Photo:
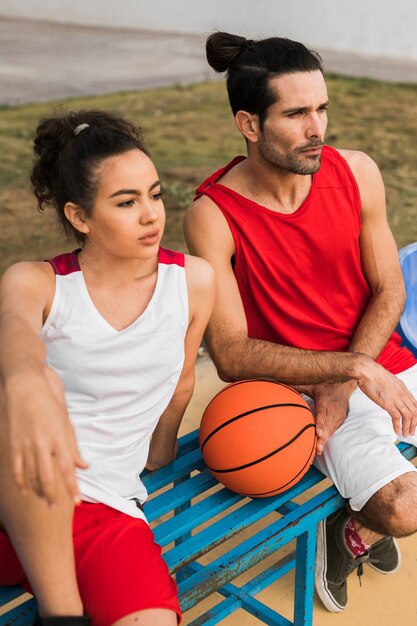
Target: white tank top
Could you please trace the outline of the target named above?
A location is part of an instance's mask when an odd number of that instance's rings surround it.
[[[89,469],[76,471],[82,500],[93,502],[100,502],[135,517],[146,519],[133,498],[143,503],[148,496],[140,477],[147,459],[151,435],[174,393],[184,363],[184,340],[188,325],[188,296],[184,264],[184,255],[161,248],[159,254],[157,282],[153,295],[144,312],[126,329],[119,331],[112,327],[101,315],[90,298],[78,260],[77,251],[61,255],[50,261],[56,273],[56,289],[50,313],[41,331],[41,336],[47,347],[49,364],[60,376],[64,383],[68,409],[82,457],[89,465]]]

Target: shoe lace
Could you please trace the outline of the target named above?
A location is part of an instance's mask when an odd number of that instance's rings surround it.
[[[369,552],[365,552],[364,554],[358,557],[357,556],[358,562],[356,570],[356,571],[359,582],[360,587],[362,587],[363,566],[363,563],[367,561],[369,558]]]
[[[362,582],[363,568],[363,564],[362,562],[358,564],[357,569],[357,574],[359,582],[360,587],[362,587]]]

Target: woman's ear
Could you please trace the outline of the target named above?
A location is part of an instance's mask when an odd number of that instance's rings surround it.
[[[258,120],[257,116],[246,111],[241,110],[236,113],[235,118],[235,122],[238,129],[247,140],[255,144],[258,140]]]
[[[75,229],[84,234],[89,234],[89,227],[86,221],[86,215],[83,209],[82,209],[77,205],[71,202],[67,202],[64,208],[64,212],[67,219]]]

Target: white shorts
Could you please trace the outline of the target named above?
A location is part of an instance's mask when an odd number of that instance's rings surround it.
[[[371,496],[384,486],[402,474],[417,471],[413,464],[404,458],[395,445],[396,441],[404,441],[417,446],[417,434],[404,438],[395,434],[389,414],[369,399],[361,390],[357,389],[351,396],[349,413],[346,419],[325,445],[322,455],[315,457],[314,465],[332,480],[343,497],[348,499],[352,509],[358,511],[364,506]],[[397,375],[413,395],[417,398],[417,365]],[[314,403],[306,397],[310,402],[314,411]]]

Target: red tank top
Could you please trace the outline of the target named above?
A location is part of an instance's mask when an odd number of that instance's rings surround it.
[[[235,250],[233,265],[247,320],[249,337],[311,350],[344,351],[348,348],[355,330],[371,297],[371,291],[363,272],[360,256],[359,238],[361,226],[361,205],[358,187],[349,166],[336,150],[325,145],[323,149],[321,168],[313,177],[309,195],[298,209],[292,214],[277,213],[246,198],[217,182],[219,178],[246,157],[237,157],[225,167],[216,172],[197,189],[196,196],[206,195],[212,199],[226,218],[234,240]],[[406,348],[400,347],[401,339],[397,333],[393,333],[377,361],[393,373],[400,373],[417,362]]]

